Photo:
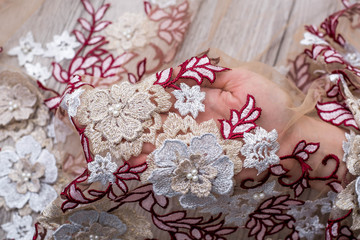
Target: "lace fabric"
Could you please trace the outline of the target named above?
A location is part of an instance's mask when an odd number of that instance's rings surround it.
[[[19,74],[4,72],[0,76],[0,123],[0,197],[1,211],[12,211],[12,219],[0,226],[7,238],[28,239],[34,235],[34,239],[236,239],[245,234],[254,239],[354,239],[359,238],[359,206],[360,198],[359,157],[359,54],[356,47],[348,42],[343,28],[356,21],[360,6],[344,0],[345,9],[329,17],[319,28],[308,26],[300,42],[305,49],[287,66],[289,82],[273,71],[258,67],[265,79],[275,82],[291,94],[287,99],[286,110],[282,119],[287,119],[284,128],[270,129],[264,120],[268,113],[264,103],[255,99],[259,97],[251,92],[235,107],[227,104],[219,120],[203,117],[213,110],[214,105],[209,104],[209,86],[218,86],[223,75],[237,70],[226,68],[222,60],[212,58],[209,52],[188,59],[177,68],[161,69],[172,60],[190,22],[195,4],[191,1],[166,1],[152,0],[144,3],[145,15],[126,13],[112,24],[107,20],[102,20],[110,5],[104,4],[96,10],[89,0],[81,1],[86,12],[94,21],[79,18],[80,29],[60,33],[47,43],[39,43],[30,31],[8,54],[18,57],[19,66],[24,66],[29,75],[38,80],[40,88],[53,94],[43,102],[43,97],[29,81]],[[304,118],[326,122],[347,131],[344,136],[343,157],[335,155],[324,143],[312,142],[316,138],[292,139],[287,134],[300,126]],[[39,56],[55,60],[51,75],[57,82],[66,85],[63,94],[47,87],[50,71],[38,63],[33,63]],[[321,169],[330,169],[329,174],[322,174]],[[93,34],[105,29],[103,36]],[[57,110],[55,117],[48,109]],[[288,119],[286,115],[289,111],[294,114]]]

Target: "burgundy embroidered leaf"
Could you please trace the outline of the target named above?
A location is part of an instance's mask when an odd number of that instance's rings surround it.
[[[221,124],[221,132],[224,139],[229,139],[242,138],[245,132],[249,132],[257,126],[255,122],[260,116],[261,112],[261,108],[255,107],[255,100],[252,95],[248,95],[246,104],[242,107],[243,108],[239,111],[232,109],[231,112],[230,120],[224,120],[226,119],[219,120]]]
[[[178,89],[180,88],[173,84],[181,78],[185,78],[192,79],[196,81],[199,86],[202,83],[204,78],[208,79],[212,84],[215,80],[215,72],[220,72],[225,71],[230,69],[213,65],[212,65],[209,58],[205,54],[201,57],[193,57],[180,65],[181,68],[175,79],[171,80],[171,75],[172,71],[171,69],[167,69],[157,74],[157,81],[153,84],[158,84],[163,86],[164,88],[168,87],[172,87]]]
[[[295,221],[293,217],[285,213],[285,211],[289,210],[291,206],[301,205],[305,203],[300,200],[291,199],[289,195],[280,195],[282,196],[273,197],[268,199],[261,203],[255,211],[249,215],[249,219],[246,224],[245,227],[250,230],[249,236],[254,236],[258,239],[264,239],[266,235],[271,235],[277,233],[285,227],[287,227],[291,230],[295,231],[295,226],[290,225],[287,223]]]
[[[100,31],[104,29],[110,24],[112,23],[109,21],[101,21],[103,22],[100,22],[95,26],[94,31],[96,32]]]
[[[105,13],[108,9],[110,6],[110,4],[106,4],[102,6],[97,10],[97,11],[95,15],[95,21],[98,21],[102,19]]]
[[[337,102],[333,101],[334,102],[328,102],[322,103],[318,102],[316,106],[317,112],[319,116],[323,121],[332,123],[334,125],[339,126],[341,125],[354,127],[355,129],[359,130],[359,129],[354,119],[354,117],[350,110],[344,106]]]
[[[92,15],[94,14],[94,8],[91,3],[87,0],[81,0],[87,12]]]
[[[85,30],[90,31],[91,31],[91,26],[90,21],[89,23],[86,19],[82,18],[79,18],[78,21]]]
[[[309,70],[309,66],[310,64],[306,62],[306,59],[307,55],[303,54],[299,54],[295,59],[295,60],[291,62],[291,68],[287,75],[288,75],[290,79],[294,82],[299,89],[306,93],[308,90],[312,82],[311,78],[310,80],[310,75],[308,71]]]

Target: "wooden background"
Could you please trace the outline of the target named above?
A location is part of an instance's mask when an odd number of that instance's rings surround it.
[[[294,44],[293,35],[306,24],[313,24],[317,25],[326,17],[335,11],[342,9],[341,0],[217,0],[204,0],[201,4],[182,45],[175,59],[175,64],[179,64],[184,60],[210,47],[219,49],[232,57],[241,61],[248,61],[257,60],[273,66],[280,66],[286,64],[289,53],[297,50],[293,48]],[[10,57],[6,55],[6,50],[18,45],[19,38],[26,35],[28,31],[32,31],[36,42],[45,43],[52,41],[53,35],[61,33],[65,30],[72,31],[78,24],[76,20],[85,13],[80,0],[45,0],[41,6],[17,29],[12,29],[11,37],[2,38],[0,44],[5,48],[0,57],[0,64],[2,68],[19,68],[16,57]],[[141,0],[91,0],[96,8],[106,1],[112,5],[105,18],[114,21],[125,11],[142,12]],[[1,210],[0,223],[8,222],[11,218],[10,213]],[[12,0],[0,0],[0,13],[10,5]],[[0,32],[9,34],[7,22],[1,21],[0,26]],[[29,7],[32,1],[40,2],[36,0],[15,0]],[[40,62],[50,68],[51,59],[47,60],[43,58]],[[19,12],[14,12],[13,19],[19,19]],[[3,233],[0,228],[0,238],[3,239]]]

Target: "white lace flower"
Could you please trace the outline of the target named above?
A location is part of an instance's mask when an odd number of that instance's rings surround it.
[[[44,67],[39,63],[33,64],[29,63],[25,63],[25,68],[28,74],[36,80],[40,81],[43,85],[46,85],[46,80],[48,80],[51,76],[51,72],[45,67]]]
[[[130,13],[124,13],[116,22],[112,24],[105,30],[109,40],[108,48],[117,50],[118,54],[121,54],[126,51],[130,51],[131,49],[143,47],[148,42],[150,38],[155,36],[157,31],[157,25],[146,17],[142,15],[138,14]]]
[[[258,176],[262,172],[266,170],[270,165],[279,164],[280,160],[276,153],[279,149],[280,145],[277,141],[278,134],[275,129],[270,132],[268,132],[264,129],[260,127],[257,127],[254,134],[250,133],[244,133],[244,140],[245,144],[243,146],[241,150],[242,155],[246,157],[244,164],[244,168],[256,168],[258,171]]]
[[[150,0],[151,3],[157,5],[161,8],[166,8],[168,7],[176,4],[176,0]]]
[[[111,153],[110,155],[109,151],[105,157],[101,157],[100,155],[96,155],[94,160],[92,162],[88,163],[88,168],[91,173],[88,179],[88,182],[92,182],[99,181],[104,185],[105,185],[109,182],[113,183],[115,181],[115,177],[113,173],[117,170],[117,166],[116,163],[112,162],[111,159]]]
[[[74,117],[75,117],[77,113],[77,109],[80,105],[81,104],[80,99],[81,94],[84,92],[84,89],[80,88],[73,91],[73,92],[69,94],[69,93],[65,95],[60,105],[61,107],[67,111],[69,116]]]
[[[345,60],[351,64],[351,65],[356,67],[360,66],[360,53],[358,52],[350,52],[352,53],[347,53],[344,57]]]
[[[194,208],[206,205],[217,200],[213,193],[222,195],[231,192],[233,188],[234,164],[228,157],[222,154],[223,151],[216,138],[213,134],[208,133],[201,136],[192,138],[189,146],[179,140],[166,140],[161,148],[154,152],[154,163],[158,166],[151,174],[148,179],[153,185],[154,192],[158,195],[164,195],[169,197],[181,195],[179,201],[183,208]]]
[[[28,202],[31,209],[34,211],[38,212],[42,210],[52,201],[57,197],[57,194],[53,187],[49,185],[56,181],[58,172],[55,157],[47,150],[42,148],[40,144],[31,136],[23,136],[16,144],[16,151],[9,150],[1,151],[0,154],[0,196],[4,197],[6,204],[9,208],[21,208]]]
[[[322,39],[315,35],[311,33],[307,32],[305,32],[304,35],[304,40],[303,38],[300,42],[300,44],[305,45],[322,44],[328,45],[328,43]]]
[[[192,115],[194,119],[198,116],[198,112],[204,112],[205,110],[205,106],[202,102],[205,98],[206,93],[200,91],[200,86],[196,85],[190,88],[187,84],[181,82],[180,87],[181,90],[175,90],[172,92],[175,97],[177,100],[174,105],[175,108],[179,110],[179,113],[183,116],[187,115],[189,113],[193,114]]]
[[[34,234],[34,228],[33,223],[32,225],[33,220],[31,216],[26,216],[22,217],[17,214],[13,214],[12,218],[12,222],[9,222],[1,225],[2,229],[7,233],[6,235],[7,239],[26,240],[32,239],[32,238]]]
[[[28,32],[26,36],[22,38],[20,38],[19,42],[20,46],[15,47],[9,50],[8,54],[11,55],[17,55],[18,59],[19,65],[22,66],[27,62],[32,62],[34,58],[35,55],[41,55],[45,52],[42,48],[40,43],[35,43],[34,40],[33,36],[31,32]]]
[[[52,42],[46,44],[47,49],[45,52],[44,56],[49,57],[55,57],[55,59],[58,63],[64,59],[72,59],[75,55],[75,51],[73,50],[81,45],[76,39],[75,36],[70,36],[68,32],[64,31],[61,35],[55,35]]]

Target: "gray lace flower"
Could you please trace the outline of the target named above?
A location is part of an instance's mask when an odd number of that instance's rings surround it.
[[[270,132],[268,132],[264,129],[260,127],[257,127],[254,134],[250,133],[244,133],[244,141],[245,143],[242,148],[241,152],[246,158],[244,162],[244,168],[256,168],[258,171],[258,176],[262,172],[266,170],[270,165],[279,164],[280,160],[276,153],[279,149],[280,146],[277,140],[278,135],[275,129]]]
[[[101,157],[100,155],[96,155],[94,160],[92,162],[88,163],[88,168],[91,173],[88,179],[88,182],[92,182],[99,181],[104,185],[105,185],[109,182],[113,183],[115,181],[115,177],[113,173],[117,170],[117,166],[116,163],[112,162],[111,159],[111,153],[110,155],[109,151],[105,157]]]
[[[195,208],[216,201],[216,197],[212,194],[227,194],[232,191],[233,186],[234,164],[227,156],[222,155],[223,150],[217,142],[216,137],[212,134],[205,134],[199,137],[194,137],[191,141],[190,146],[188,146],[180,140],[166,140],[161,148],[154,152],[154,163],[158,166],[151,174],[148,179],[153,184],[154,192],[159,195],[164,195],[168,197],[172,197],[177,195],[181,195],[179,199],[181,205],[185,208]]]
[[[127,231],[127,226],[115,215],[104,212],[98,212],[94,210],[84,210],[73,213],[69,218],[70,224],[64,224],[59,227],[53,234],[55,240],[85,239],[95,240],[98,239],[104,240],[119,239]]]

